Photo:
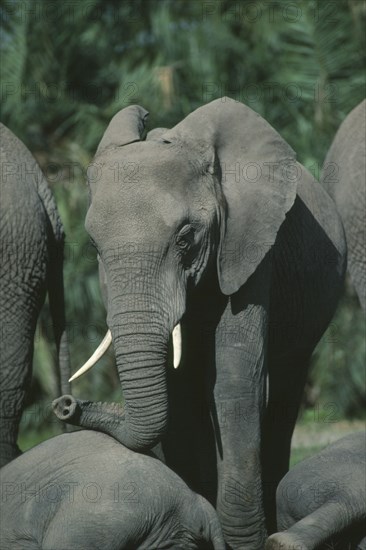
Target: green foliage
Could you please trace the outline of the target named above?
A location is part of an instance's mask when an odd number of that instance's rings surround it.
[[[44,169],[51,166],[56,169],[51,178],[58,181],[53,188],[66,234],[64,256],[64,281],[66,298],[69,342],[73,371],[81,366],[94,351],[107,329],[105,321],[106,314],[101,298],[97,273],[97,263],[96,252],[90,241],[84,227],[84,221],[87,209],[87,193],[85,181],[85,173],[92,158],[76,144],[69,142],[60,149],[55,149],[48,158]],[[53,337],[49,325],[51,319],[47,303],[42,312],[37,329],[37,338],[35,344],[35,371],[41,381],[41,385],[44,395],[55,395],[54,373],[56,366],[56,350],[52,343]],[[73,384],[73,393],[77,396],[87,395],[94,400],[121,400],[112,353],[108,352],[101,360],[90,376],[82,378]],[[54,367],[53,372],[49,367],[52,363]],[[41,165],[43,160],[38,158]]]
[[[312,367],[310,373],[309,388],[307,394],[310,406],[318,402],[322,404],[323,408],[328,404],[328,413],[337,418],[365,416],[366,406],[366,395],[365,391],[366,381],[365,360],[366,348],[365,316],[359,305],[357,298],[349,287],[339,306],[335,316],[315,351],[312,360]]]
[[[295,466],[298,463],[304,460],[313,456],[319,452],[325,447],[321,445],[310,445],[312,446],[297,448],[299,449],[293,449],[291,453],[290,466],[291,467]]]
[[[78,0],[63,3],[10,0],[1,5],[0,14],[3,22],[0,73],[2,85],[2,119],[36,155],[52,185],[66,230],[65,285],[73,370],[77,369],[90,354],[105,331],[105,313],[99,293],[96,260],[84,228],[87,199],[85,171],[107,124],[115,112],[131,103],[139,103],[150,111],[151,126],[171,126],[195,108],[213,99],[227,95],[244,102],[264,116],[284,137],[296,151],[299,159],[317,176],[335,131],[345,116],[365,95],[365,27],[366,9],[364,0],[339,0],[332,2],[309,0],[244,1],[156,0]],[[364,322],[358,304],[348,291],[334,321],[340,339],[329,344],[325,337],[315,353],[307,400],[312,403],[313,395],[337,402],[343,414],[357,415],[362,407]],[[29,402],[55,396],[55,380],[50,366],[55,364],[55,352],[49,327],[49,313],[46,305],[40,319],[36,342],[35,365],[35,387]],[[121,399],[111,352],[90,374],[74,384],[73,392],[95,399]]]
[[[340,411],[333,407],[327,408],[326,406],[320,407],[317,405],[307,410],[301,415],[295,428],[292,444],[290,463],[291,467],[302,460],[314,455],[326,447],[331,443],[345,436],[365,429],[364,420],[343,420],[338,414]]]

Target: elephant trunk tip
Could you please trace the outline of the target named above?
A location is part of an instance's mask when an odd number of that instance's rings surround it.
[[[73,396],[69,395],[64,395],[54,400],[52,404],[52,408],[54,413],[60,420],[65,421],[70,421],[75,416],[77,409],[77,402]]]
[[[162,419],[155,425],[153,430],[141,429],[141,425],[132,424],[127,418],[123,409],[115,404],[107,403],[95,403],[88,401],[81,401],[70,395],[63,395],[53,401],[52,406],[53,411],[59,420],[77,426],[103,432],[111,436],[125,446],[133,451],[142,452],[151,449],[161,440],[165,433],[167,428],[167,415],[162,415]]]

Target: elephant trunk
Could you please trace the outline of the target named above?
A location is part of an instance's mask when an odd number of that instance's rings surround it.
[[[54,401],[53,408],[58,418],[69,423],[107,433],[132,450],[139,451],[150,448],[159,442],[166,429],[168,416],[168,404],[166,374],[166,365],[169,336],[169,332],[163,322],[161,322],[150,312],[142,314],[126,313],[126,309],[118,307],[123,313],[112,315],[110,323],[118,371],[125,402],[124,407],[116,404],[99,403],[77,400],[70,396],[64,396]]]
[[[150,448],[159,442],[165,431],[167,425],[168,411],[168,405],[166,367],[169,333],[153,318],[143,321],[135,320],[131,321],[123,314],[120,322],[115,323],[112,332],[117,366],[125,403],[125,421],[127,422],[129,443],[121,441],[134,450]]]

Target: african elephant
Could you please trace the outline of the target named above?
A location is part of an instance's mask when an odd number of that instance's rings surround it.
[[[357,292],[362,308],[366,312],[366,220],[365,216],[366,208],[366,188],[365,184],[366,174],[366,99],[351,111],[341,125],[326,156],[321,175],[321,182],[335,202],[343,222],[346,236],[348,252],[348,267],[351,278]]]
[[[366,549],[366,446],[365,431],[346,436],[330,445],[314,456],[303,461],[293,467],[280,482],[277,491],[277,505],[278,527],[282,532],[272,535],[266,543],[265,550],[318,550],[332,548],[342,550]]]
[[[48,290],[60,370],[57,375],[59,379],[59,395],[68,391],[70,374],[67,340],[65,326],[63,283],[63,251],[64,233],[54,199],[45,179],[37,163],[27,148],[8,128],[1,124],[1,200],[0,253],[1,258],[0,271],[0,301],[2,333],[1,337],[0,382],[1,395],[0,400],[0,465],[4,465],[20,453],[17,443],[18,428],[22,413],[26,393],[31,377],[34,338],[38,316]]]
[[[92,431],[81,431],[57,436],[35,447],[7,465],[0,471],[2,492],[1,505],[2,532],[1,539],[1,548],[12,550],[23,548],[28,550],[42,548],[57,550],[101,549],[110,550],[135,549],[192,549],[213,548],[217,550],[225,550],[224,540],[215,510],[203,497],[191,491],[181,479],[158,459],[131,451],[106,434]]]
[[[162,439],[166,462],[192,487],[215,503],[228,547],[263,549],[266,534],[264,504],[271,530],[275,521],[275,487],[288,469],[290,443],[312,351],[332,318],[343,284],[346,259],[343,229],[332,199],[296,160],[294,152],[270,125],[250,108],[227,97],[198,108],[171,130],[157,129],[141,140],[147,112],[140,106],[129,106],[114,116],[98,147],[89,184],[91,201],[85,226],[98,252],[101,286],[107,308],[107,321],[110,331],[103,344],[104,348],[112,337],[125,403],[123,409],[64,396],[53,403],[56,415],[67,422],[106,432],[135,451],[150,448]],[[173,361],[178,370],[172,367],[170,337],[174,332]],[[266,395],[267,373],[270,392]]]

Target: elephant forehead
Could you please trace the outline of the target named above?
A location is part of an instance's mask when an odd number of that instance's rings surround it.
[[[165,148],[156,144],[147,144],[139,143],[124,147],[122,151],[114,151],[103,159],[99,166],[100,175],[99,182],[91,183],[92,191],[92,207],[90,211],[88,226],[93,225],[102,225],[119,223],[130,227],[132,232],[143,229],[156,231],[161,227],[173,228],[188,214],[188,195],[190,183],[195,187],[194,181],[197,179],[198,167],[189,162],[184,154],[179,155],[177,148],[167,144]]]
[[[117,227],[116,224],[121,225],[128,225],[133,229],[146,227],[148,229],[158,228],[160,226],[174,227],[182,217],[186,215],[187,211],[185,204],[184,197],[172,189],[157,190],[147,185],[141,188],[136,188],[130,189],[122,188],[117,190],[113,189],[99,189],[93,198],[89,216],[97,223],[104,225],[109,223]]]
[[[182,145],[173,144],[161,142],[157,143],[151,142],[139,142],[115,149],[103,156],[96,168],[101,181],[105,184],[115,184],[121,189],[127,191],[145,187],[145,192],[150,189],[154,192],[159,191],[168,191],[183,194],[189,185],[197,181],[204,170],[205,164],[198,155],[194,155]]]
[[[162,193],[153,192],[152,189],[143,189],[121,190],[117,193],[112,193],[105,189],[98,189],[92,201],[86,220],[86,228],[96,242],[101,242],[105,239],[112,238],[122,238],[128,242],[144,241],[155,242],[168,241],[171,234],[177,226],[188,214],[188,209],[182,199],[172,192],[166,191]]]

